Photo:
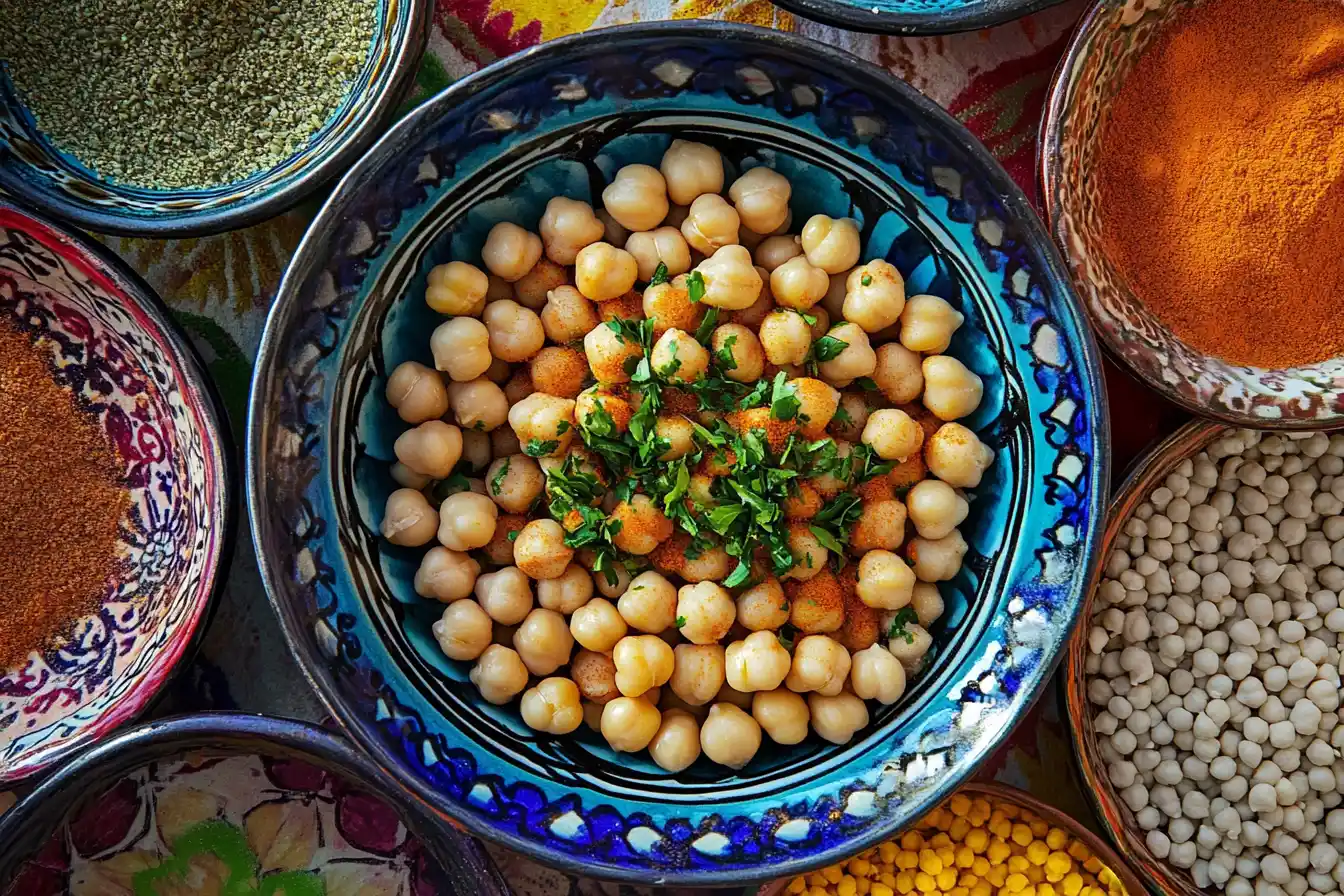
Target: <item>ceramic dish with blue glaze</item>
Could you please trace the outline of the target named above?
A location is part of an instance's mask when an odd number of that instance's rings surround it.
[[[779,6],[806,18],[837,27],[867,32],[906,35],[929,35],[953,33],[986,28],[1013,20],[1055,5],[1063,0],[780,0]]]
[[[163,190],[119,184],[105,179],[51,142],[40,132],[30,111],[22,104],[4,66],[0,64],[0,187],[74,226],[102,233],[163,238],[199,236],[243,228],[285,212],[345,171],[389,124],[412,85],[427,42],[432,0],[378,0],[373,42],[363,68],[342,105],[301,150],[281,164],[231,184],[195,189]]]
[[[457,84],[401,122],[341,183],[299,249],[268,322],[255,379],[249,431],[249,503],[263,578],[291,645],[319,693],[362,746],[416,794],[478,833],[559,866],[595,876],[696,885],[732,884],[795,873],[856,852],[923,814],[975,768],[1032,702],[1068,636],[1093,559],[1107,481],[1105,415],[1095,351],[1053,250],[1024,197],[983,147],[946,113],[885,72],[805,39],[744,26],[705,22],[630,26],[564,39],[505,61]],[[484,704],[461,666],[441,658],[429,628],[442,608],[415,596],[410,584],[419,555],[379,543],[378,518],[394,484],[386,471],[399,424],[383,399],[385,376],[402,359],[428,360],[426,337],[434,322],[422,299],[429,268],[451,259],[477,258],[488,230],[502,219],[534,227],[546,200],[557,193],[591,201],[595,184],[626,162],[655,162],[674,136],[711,143],[734,165],[765,156],[792,181],[795,220],[821,212],[860,220],[867,257],[884,257],[901,269],[910,290],[944,295],[967,316],[949,351],[985,380],[985,401],[966,423],[999,452],[962,530],[971,547],[964,570],[943,590],[948,612],[934,632],[937,656],[907,700],[874,713],[871,724],[844,748],[809,740],[794,748],[767,748],[736,775],[704,762],[671,776],[645,758],[615,754],[592,732],[554,739],[526,729],[512,708]]]

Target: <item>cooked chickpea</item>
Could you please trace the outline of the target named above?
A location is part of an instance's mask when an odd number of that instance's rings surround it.
[[[868,333],[875,333],[897,324],[905,306],[906,298],[904,278],[896,268],[885,260],[878,259],[858,267],[849,273],[846,283],[846,294],[842,309],[843,316],[848,320],[859,325]]]
[[[721,196],[714,192],[698,196],[691,204],[687,217],[680,226],[681,233],[691,248],[704,255],[711,256],[724,246],[736,245],[740,221],[737,211]],[[746,264],[751,264],[749,251],[740,246],[747,260]]]
[[[554,263],[566,266],[574,264],[578,251],[584,247],[603,238],[605,228],[588,203],[557,195],[549,200],[539,223],[539,230],[546,256]]]
[[[839,392],[827,383],[821,380],[809,377],[799,377],[790,381],[800,402],[797,412],[797,417],[803,435],[809,439],[821,438],[839,406]]]
[[[768,314],[760,326],[759,339],[766,358],[770,363],[779,366],[804,363],[812,344],[811,330],[805,319],[797,311],[777,310]]]
[[[570,624],[570,630],[575,640],[586,649],[598,652],[606,652],[612,650],[619,641],[626,636],[627,628],[625,621],[617,610],[609,601],[602,598],[594,598],[572,613]]]
[[[473,265],[460,261],[455,261],[436,266],[429,272],[425,300],[431,309],[442,314],[457,316],[479,314],[486,298],[489,282],[486,274]]]
[[[841,693],[834,695],[809,694],[807,700],[810,712],[812,729],[823,739],[838,745],[848,743],[858,731],[867,726],[869,719],[867,707],[863,700],[853,694]]]
[[[611,747],[618,752],[637,752],[648,746],[660,727],[661,715],[654,703],[643,697],[620,696],[608,703],[602,708],[601,723],[601,733]]]
[[[526,616],[513,635],[513,645],[529,671],[535,675],[548,675],[569,662],[574,642],[573,637],[565,620],[558,612],[541,608],[534,608]]]
[[[510,456],[517,453],[521,453],[521,445],[511,427],[499,427],[489,433],[492,455],[497,456]]]
[[[672,226],[662,226],[648,231],[632,233],[625,243],[625,250],[635,258],[638,266],[638,280],[645,282],[651,281],[660,263],[664,266],[668,279],[687,272],[691,269],[690,248],[680,230]]]
[[[828,635],[815,634],[803,637],[796,642],[791,667],[784,681],[785,686],[796,692],[817,692],[830,697],[840,693],[850,673],[851,661],[849,651]]]
[[[600,323],[596,307],[573,286],[560,285],[551,289],[546,295],[544,306],[539,315],[546,337],[558,344],[565,344],[579,340]]]
[[[926,442],[924,456],[930,471],[942,481],[956,488],[973,488],[979,485],[984,473],[993,463],[995,455],[993,449],[983,443],[972,430],[958,423],[944,423]]]
[[[722,191],[725,179],[722,158],[716,149],[700,143],[676,139],[671,144],[662,158],[660,166],[671,202],[681,206],[688,206],[702,194],[716,194]]]
[[[521,623],[533,609],[533,596],[529,579],[517,567],[507,566],[499,570],[481,575],[476,579],[474,590],[477,601],[487,615],[500,625],[511,626]]]
[[[804,225],[801,236],[803,250],[811,264],[824,270],[829,274],[838,274],[851,268],[857,263],[861,248],[860,234],[856,222],[851,219],[835,219],[819,214],[811,217]]]
[[[790,672],[792,661],[789,653],[782,645],[773,631],[758,631],[748,635],[745,640],[732,642],[725,650],[725,678],[734,689],[743,692],[769,691],[779,687]]]
[[[462,432],[463,448],[459,463],[464,467],[465,471],[477,475],[484,473],[490,463],[493,456],[491,448],[489,433],[471,428]]]
[[[665,462],[677,459],[694,451],[694,425],[683,416],[672,414],[663,414],[657,418],[654,429],[656,437],[667,442],[669,447],[658,459]]]
[[[393,450],[397,459],[411,471],[437,479],[447,478],[460,458],[462,447],[461,431],[456,427],[438,420],[429,420],[403,433],[394,442]]]
[[[629,164],[617,171],[613,180],[602,192],[603,206],[610,215],[627,230],[634,232],[651,230],[662,222],[669,210],[666,181],[658,169],[642,164]]]
[[[418,595],[448,603],[459,601],[471,595],[478,580],[479,564],[467,554],[436,546],[428,551],[422,560],[413,580],[414,589]]]
[[[862,516],[851,526],[849,548],[851,554],[859,558],[873,550],[895,551],[904,542],[907,514],[905,506],[898,498],[869,500],[864,503]]]
[[[827,335],[846,344],[839,353],[829,360],[820,362],[817,366],[821,376],[830,383],[837,385],[846,385],[855,378],[872,375],[876,367],[876,354],[872,348],[867,333],[857,324],[850,322],[843,322],[831,329]]]
[[[599,593],[610,599],[617,599],[623,595],[630,585],[631,575],[622,563],[609,564],[599,572],[593,572],[596,587]],[[591,570],[591,563],[585,561],[584,565]]]
[[[417,547],[430,542],[438,528],[438,514],[421,492],[411,488],[400,488],[392,492],[387,499],[380,528],[382,536],[394,545],[410,547]]]
[[[910,605],[915,611],[920,625],[927,628],[944,614],[945,604],[937,585],[929,582],[916,582]]]
[[[701,303],[690,302],[685,276],[679,275],[671,281],[648,287],[643,293],[642,304],[645,317],[654,320],[654,335],[657,339],[672,328],[693,332],[703,319],[705,308]]]
[[[850,683],[855,695],[865,700],[875,699],[884,705],[892,705],[903,695],[906,685],[905,671],[901,664],[886,648],[879,644],[874,644],[853,654]]]
[[[736,606],[728,592],[719,584],[707,581],[681,587],[678,592],[676,615],[682,637],[695,644],[715,644],[726,635],[735,620]]]
[[[789,621],[790,608],[782,587],[777,579],[770,577],[741,593],[736,600],[736,620],[749,630],[755,632],[772,632]]]
[[[741,769],[753,758],[760,747],[762,738],[761,727],[754,718],[741,708],[730,703],[714,703],[700,729],[700,744],[704,755],[714,762],[735,769]]]
[[[814,307],[809,312],[813,317],[815,322],[809,325],[812,336],[814,341],[819,339],[828,333],[831,327],[829,314],[824,308]]]
[[[760,379],[764,371],[765,355],[760,341],[753,331],[742,324],[728,323],[716,327],[711,336],[711,347],[714,362],[728,379],[743,383],[753,384]]]
[[[621,616],[632,628],[646,633],[657,634],[673,627],[677,613],[677,588],[660,573],[650,570],[635,577],[618,600],[617,607]]]
[[[538,392],[527,396],[512,406],[508,414],[508,420],[521,445],[526,445],[534,440],[541,442],[554,441],[558,445],[551,455],[562,456],[572,440],[576,423],[574,413],[575,401]]]
[[[525,689],[528,679],[528,670],[515,650],[499,644],[492,644],[484,650],[469,673],[469,678],[486,701],[498,705],[506,704]]]
[[[525,361],[537,353],[545,344],[545,331],[540,318],[534,311],[511,300],[500,300],[487,305],[481,317],[489,332],[489,345],[491,353],[494,357],[510,363]]]
[[[851,441],[859,440],[871,411],[865,398],[862,394],[850,392],[840,394],[837,410],[828,429],[837,437]]]
[[[940,419],[948,422],[972,414],[980,404],[983,394],[983,383],[981,378],[956,359],[945,355],[936,355],[925,358],[922,363],[924,383],[923,404]]]
[[[629,382],[639,359],[643,356],[643,349],[636,340],[628,339],[604,324],[593,329],[586,334],[583,341],[587,361],[595,378],[601,383],[616,384]]]
[[[951,533],[968,515],[969,505],[966,499],[952,487],[940,480],[930,479],[918,483],[907,492],[906,501],[910,519],[921,537],[928,539],[940,539]]]
[[[603,208],[598,208],[595,214],[599,221],[604,226],[602,240],[614,246],[623,246],[631,233],[621,225]]]
[[[407,361],[397,366],[388,377],[384,394],[389,404],[396,410],[403,421],[414,424],[421,423],[441,417],[448,409],[448,400],[446,387],[439,373],[417,362]]]
[[[671,691],[688,706],[699,707],[713,700],[722,688],[725,680],[725,652],[722,646],[717,644],[703,645],[679,644],[674,648],[675,666],[668,683]]]
[[[673,524],[654,501],[644,494],[635,494],[627,501],[620,501],[611,515],[611,519],[621,523],[620,530],[611,537],[612,544],[621,551],[637,555],[647,555],[673,535]]]
[[[777,688],[770,691],[761,691],[752,695],[751,714],[764,731],[774,742],[784,745],[792,745],[802,742],[807,736],[810,716],[806,700],[798,694],[786,688]]]
[[[482,260],[491,273],[511,283],[517,281],[529,272],[541,257],[543,247],[540,237],[510,222],[500,222],[492,228],[481,251]]]
[[[772,272],[791,259],[802,256],[803,252],[800,238],[794,235],[780,235],[766,238],[756,247],[753,255],[755,264],[763,268],[768,272]]]
[[[504,511],[517,514],[524,514],[544,488],[546,478],[535,460],[522,454],[516,454],[494,460],[486,471],[487,496]]]
[[[583,698],[599,705],[603,705],[621,695],[615,683],[616,667],[611,657],[606,654],[582,648],[574,656],[570,664],[570,676],[577,686]]]
[[[471,314],[478,317],[486,305],[497,300],[514,298],[513,286],[511,282],[491,273],[488,277],[488,286],[484,296]]]
[[[806,581],[814,577],[823,569],[829,558],[829,552],[805,524],[790,524],[788,534],[788,542],[795,561],[794,566],[780,578],[785,579],[794,579],[800,581]]]
[[[565,532],[558,522],[546,518],[529,521],[514,541],[514,555],[517,566],[530,577],[536,579],[556,578],[562,575],[572,559],[575,551],[564,543]]]
[[[489,542],[493,535],[499,508],[489,498],[469,490],[451,495],[443,501],[439,509],[438,539],[447,549],[462,552],[482,547]]]
[[[916,580],[915,572],[897,555],[887,550],[871,550],[863,556],[858,565],[858,579],[856,589],[859,598],[867,605],[876,609],[897,610],[910,603]]]
[[[619,298],[634,287],[638,274],[638,265],[633,255],[606,242],[596,242],[579,251],[575,265],[575,283],[579,292],[589,299],[600,302]]]
[[[743,247],[735,245],[726,245],[714,251],[694,269],[703,277],[704,294],[701,300],[705,305],[731,311],[746,309],[756,302],[761,292],[763,281],[760,274],[751,262],[750,253]]]
[[[932,540],[919,537],[912,540],[907,549],[916,576],[919,580],[927,582],[945,581],[954,577],[961,568],[963,559],[968,550],[968,546],[961,534],[954,529],[950,534],[940,539]]]
[[[821,307],[826,310],[833,320],[843,319],[843,304],[847,289],[847,278],[851,271],[847,270],[838,274],[829,275],[830,282],[827,294],[823,298],[817,307]]]
[[[715,702],[731,704],[745,710],[750,710],[753,700],[753,694],[735,690],[725,682],[715,698]]]
[[[675,662],[673,648],[656,635],[637,635],[623,637],[614,647],[612,656],[616,667],[616,684],[621,693],[628,697],[639,697],[649,690],[667,683],[673,673]]]
[[[904,628],[906,633],[905,637],[896,637],[889,640],[887,648],[906,670],[907,677],[921,671],[926,656],[932,644],[932,637],[923,626],[916,624],[906,624]]]
[[[390,469],[390,477],[401,487],[417,490],[421,490],[431,482],[432,478],[412,470],[404,464],[399,461],[393,464]]]
[[[534,355],[529,363],[528,377],[536,390],[564,398],[575,398],[582,390],[589,372],[586,358],[582,352],[567,346],[547,346]],[[529,394],[531,390],[517,397],[517,401]]]
[[[771,292],[780,306],[801,311],[809,310],[824,297],[829,287],[829,278],[825,271],[813,265],[802,255],[787,260],[773,270],[770,275]]]
[[[469,317],[456,317],[439,325],[431,334],[430,347],[437,369],[446,373],[453,381],[469,381],[484,375],[493,361],[489,348],[489,331],[479,320]]]
[[[761,165],[745,172],[730,186],[728,193],[739,215],[742,225],[755,232],[765,234],[771,233],[784,224],[789,216],[789,201],[792,190],[790,182],[776,171]]]
[[[722,546],[715,546],[701,552],[697,557],[689,557],[679,553],[676,558],[655,556],[655,565],[667,572],[675,572],[688,582],[695,583],[710,581],[720,581],[726,577],[737,562],[725,552]]]
[[[523,721],[532,729],[554,735],[567,734],[577,729],[584,719],[579,689],[571,679],[563,677],[548,677],[526,691],[521,698],[520,711]]]
[[[761,279],[762,285],[756,301],[744,309],[732,311],[723,319],[729,322],[742,325],[755,331],[759,329],[766,316],[775,309],[775,302],[769,287],[769,272],[759,266],[754,266],[754,270]]]
[[[510,372],[502,387],[511,407],[535,392],[548,390],[540,390],[533,385],[530,372],[531,364],[530,358],[527,368],[521,367],[515,372]],[[583,366],[586,368],[586,361]]]
[[[468,382],[453,382],[448,387],[449,399],[454,418],[461,427],[480,432],[488,432],[503,424],[507,419],[509,404],[504,392],[498,385],[483,376]]]
[[[924,431],[917,421],[904,411],[894,408],[883,408],[871,412],[863,431],[862,441],[867,444],[884,460],[902,461],[919,453],[924,439]]]
[[[901,344],[912,351],[933,354],[945,352],[950,345],[953,335],[965,320],[964,315],[951,306],[945,299],[930,295],[916,295],[908,299],[900,319],[901,326],[900,339]]]
[[[453,660],[476,660],[491,643],[493,622],[474,600],[457,600],[445,607],[441,616],[430,628],[443,654]]]
[[[881,345],[876,352],[876,364],[871,376],[885,397],[895,404],[909,404],[919,397],[925,387],[920,356],[899,344],[892,342]]]
[[[688,712],[675,709],[662,713],[660,727],[648,745],[650,756],[658,766],[669,772],[679,772],[693,764],[701,753],[699,722]]]
[[[539,310],[545,305],[548,292],[568,284],[568,274],[565,268],[545,258],[541,258],[531,270],[513,284],[513,298],[520,304],[532,310]]]
[[[537,585],[537,599],[540,606],[569,616],[583,606],[592,598],[594,591],[593,579],[587,570],[576,564],[571,563],[562,575],[556,578],[540,580]]]
[[[654,371],[672,383],[689,383],[703,378],[709,365],[709,353],[691,334],[679,329],[668,329],[653,346],[650,363]]]
[[[597,734],[601,735],[601,716],[605,705],[586,701],[581,705],[583,706],[584,722],[585,726]]]
[[[626,432],[634,410],[629,394],[623,387],[611,388],[595,384],[581,392],[575,401],[575,417],[579,426],[586,430],[613,437],[617,437]]]

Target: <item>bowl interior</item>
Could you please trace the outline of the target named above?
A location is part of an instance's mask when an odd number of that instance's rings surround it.
[[[403,781],[474,829],[555,862],[599,874],[725,883],[780,874],[789,863],[817,864],[882,836],[938,799],[1002,736],[1043,679],[1072,620],[1092,545],[1105,471],[1093,450],[1101,423],[1091,351],[1045,241],[1020,195],[963,131],[911,91],[819,46],[739,28],[645,26],[548,45],[548,56],[504,65],[441,97],[386,138],[341,186],[298,255],[268,326],[254,394],[251,503],[265,576],[293,645],[333,708]],[[468,666],[443,659],[428,629],[443,609],[416,596],[410,583],[422,552],[389,547],[375,536],[391,482],[392,441],[404,427],[382,399],[385,375],[403,359],[428,360],[427,334],[437,321],[422,301],[427,271],[450,259],[475,259],[491,225],[505,219],[532,229],[551,195],[591,199],[614,170],[629,162],[655,163],[674,136],[718,145],[734,170],[767,163],[791,178],[795,223],[819,211],[860,220],[867,257],[886,257],[906,275],[909,291],[944,295],[968,316],[950,351],[985,379],[985,401],[969,422],[999,453],[961,530],[972,547],[965,570],[943,588],[949,613],[935,630],[937,657],[904,703],[875,712],[870,726],[843,749],[814,740],[789,749],[769,747],[739,774],[703,762],[671,776],[643,757],[617,756],[591,731],[561,739],[536,736],[511,709],[486,705],[466,678]]]
[[[1063,0],[784,0],[779,6],[814,20],[835,26],[870,32],[908,34],[945,34],[985,28],[1025,16],[1061,2]]]
[[[1097,164],[1109,106],[1146,47],[1200,0],[1150,0],[1120,4],[1099,1],[1085,18],[1057,72],[1041,136],[1042,186],[1051,227],[1073,273],[1073,280],[1103,344],[1160,393],[1196,414],[1237,424],[1263,428],[1319,428],[1344,422],[1344,401],[1338,385],[1344,381],[1344,356],[1297,368],[1267,369],[1233,364],[1200,351],[1181,340],[1138,300],[1106,253],[1102,239],[1103,209],[1099,207]]]
[[[13,206],[0,201],[0,316],[49,354],[58,378],[97,418],[123,461],[132,500],[121,526],[120,552],[125,561],[122,578],[110,584],[98,614],[79,621],[67,642],[31,655],[23,668],[6,670],[0,678],[0,781],[18,780],[134,716],[156,693],[188,645],[209,603],[227,535],[226,463],[215,405],[202,386],[203,373],[157,308],[139,299],[143,292],[85,246]]]

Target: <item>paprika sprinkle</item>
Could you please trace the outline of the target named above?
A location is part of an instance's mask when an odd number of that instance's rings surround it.
[[[4,621],[0,628],[0,674],[20,668],[31,651],[46,648],[70,631],[79,618],[96,611],[121,563],[118,556],[119,526],[130,504],[121,462],[97,421],[76,402],[75,396],[56,382],[47,360],[29,338],[0,320],[0,533],[0,593],[6,600]]]
[[[1273,369],[1308,364],[1344,353],[1344,5],[1328,0],[1212,0],[1188,12],[1143,52],[1112,103],[1099,146],[1097,171],[1104,246],[1131,291],[1177,336],[1195,348],[1234,363]]]

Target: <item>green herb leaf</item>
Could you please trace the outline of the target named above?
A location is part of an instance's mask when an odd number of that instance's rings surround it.
[[[716,307],[711,307],[694,334],[696,341],[702,344],[708,346],[719,318],[719,309]]]
[[[810,327],[816,325],[818,318],[814,315],[810,313],[800,311],[799,314]]]
[[[861,285],[865,287],[872,285],[872,276],[865,273],[861,278]]]
[[[802,404],[797,395],[796,388],[787,382],[787,376],[784,371],[779,371],[774,379],[771,392],[771,415],[774,419],[783,420],[793,420]]]
[[[853,382],[854,385],[866,391],[879,391],[879,388],[872,378],[865,376],[856,378]]]
[[[836,554],[843,554],[844,550],[844,546],[829,532],[817,525],[812,525],[808,528],[821,544],[826,549]]]
[[[722,347],[714,353],[714,359],[717,366],[725,372],[737,369],[738,366],[732,350],[738,340],[736,334],[727,336]]]
[[[836,338],[829,335],[825,335],[815,341],[812,347],[812,355],[818,362],[827,362],[836,358],[849,346],[848,342]]]
[[[692,303],[699,303],[702,299],[705,293],[706,289],[703,277],[700,271],[692,271],[687,278],[687,283],[688,297]]]
[[[559,447],[559,440],[542,440],[533,438],[524,446],[523,450],[526,455],[534,458],[538,458],[548,456],[555,452]]]
[[[906,630],[906,625],[918,622],[918,616],[912,607],[906,606],[897,611],[893,618],[888,633],[888,639],[893,640],[899,637],[908,644],[913,643],[915,639],[913,634]]]
[[[683,627],[687,624],[687,620],[685,616],[677,616],[674,622],[674,626],[679,629]]]
[[[510,458],[506,457],[503,463],[491,480],[490,486],[492,494],[496,496],[500,496],[502,489],[502,484],[509,471],[510,465]]]
[[[839,406],[831,419],[842,426],[850,426],[853,422],[853,418],[843,406]]]
[[[745,558],[741,558],[735,568],[723,582],[724,587],[731,588],[736,587],[746,582],[750,576],[750,568]]]
[[[510,543],[515,542],[521,530],[513,530],[508,533],[507,538]]]
[[[668,270],[666,264],[660,261],[654,271],[648,285],[650,288],[665,283],[669,281]]]

